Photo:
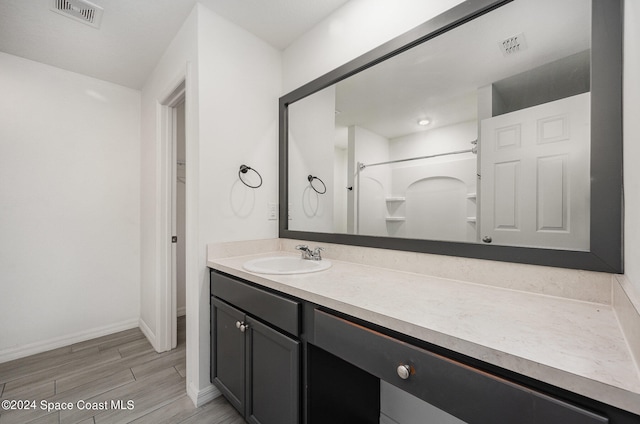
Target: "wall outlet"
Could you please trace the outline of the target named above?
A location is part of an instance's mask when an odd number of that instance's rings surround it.
[[[274,202],[268,202],[268,214],[267,219],[270,220],[277,220],[278,218],[278,204]]]

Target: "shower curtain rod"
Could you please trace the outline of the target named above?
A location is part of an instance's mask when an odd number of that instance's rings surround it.
[[[416,160],[432,158],[442,156],[466,153],[472,153],[477,154],[477,147],[474,147],[470,149],[450,152],[431,155],[403,159],[381,162],[377,163],[367,164],[359,163],[359,170],[363,170],[364,168],[373,166],[389,164],[397,163]],[[474,140],[476,141],[471,142],[472,144],[476,144],[478,140]]]

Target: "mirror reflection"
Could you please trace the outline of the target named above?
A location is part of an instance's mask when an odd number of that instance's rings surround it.
[[[517,0],[381,63],[289,105],[288,111],[289,175],[289,230],[412,238],[589,251],[590,216],[590,88],[591,4],[589,0]],[[314,189],[308,176],[320,178],[326,187],[324,194]]]

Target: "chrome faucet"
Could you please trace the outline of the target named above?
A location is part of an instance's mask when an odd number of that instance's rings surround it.
[[[311,259],[312,252],[308,247],[307,245],[298,245],[294,248],[301,251],[301,258],[304,259]]]
[[[321,247],[316,247],[313,251],[306,245],[298,245],[294,248],[301,251],[301,258],[307,260],[311,260],[318,261],[322,260],[321,253],[325,249]]]

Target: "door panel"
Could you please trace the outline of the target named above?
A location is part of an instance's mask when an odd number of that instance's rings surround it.
[[[481,124],[481,238],[490,237],[494,243],[502,245],[554,248],[589,251],[590,233],[590,92],[570,97],[483,120]]]
[[[213,359],[212,364],[212,381],[221,391],[229,401],[242,415],[245,411],[245,356],[246,352],[245,339],[245,334],[237,328],[236,323],[245,321],[245,314],[237,309],[216,298],[212,298],[211,312],[212,344]]]
[[[249,317],[247,321],[249,325],[248,333],[247,380],[247,422],[257,424],[295,424],[299,422],[299,371],[300,343]]]

